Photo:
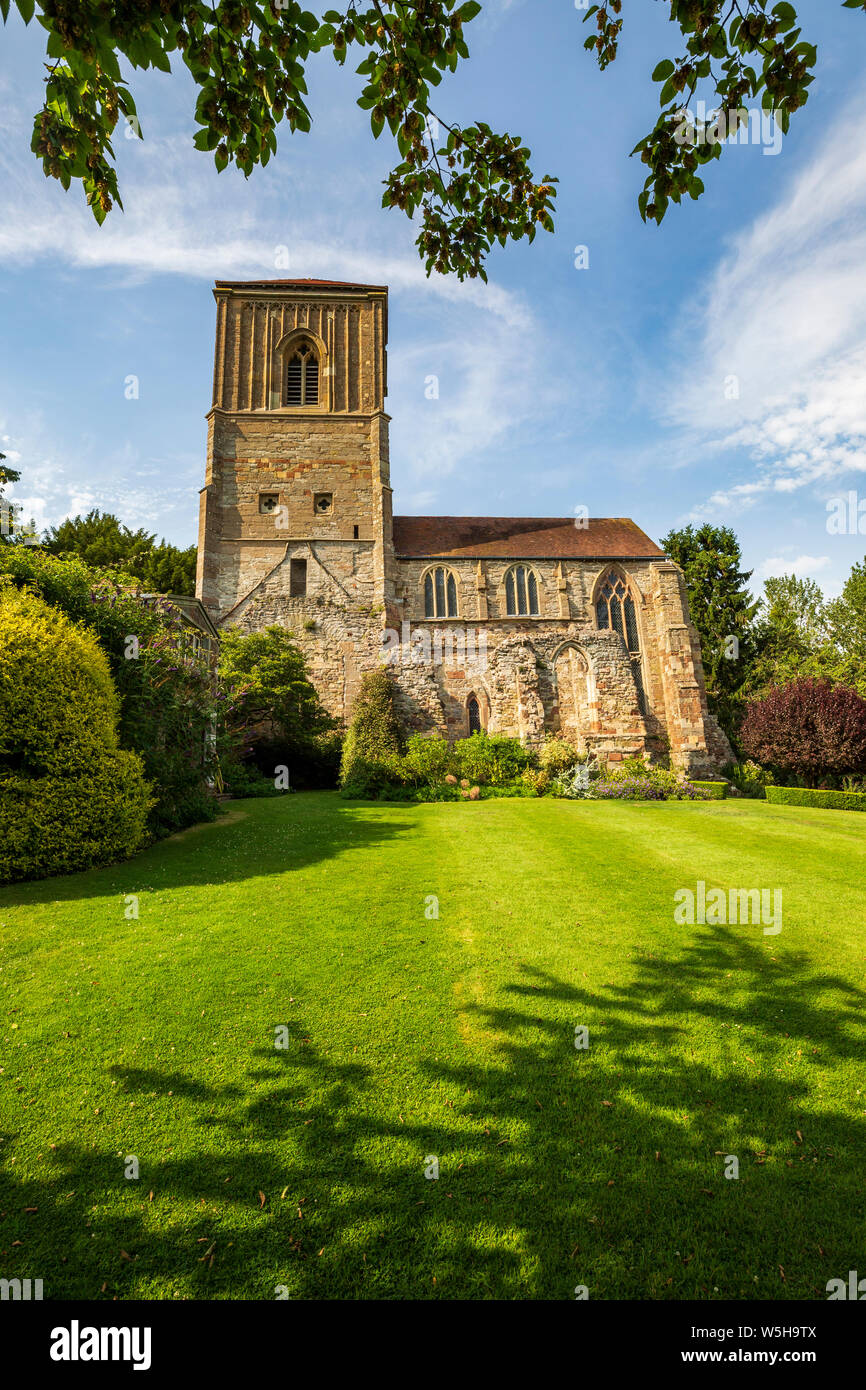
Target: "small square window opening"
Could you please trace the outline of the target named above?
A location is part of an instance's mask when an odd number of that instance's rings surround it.
[[[307,592],[307,561],[303,559],[291,559],[290,564],[290,597],[305,597]]]

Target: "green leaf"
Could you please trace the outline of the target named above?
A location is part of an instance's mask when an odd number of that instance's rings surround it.
[[[34,12],[35,4],[35,0],[16,0],[17,7],[24,20],[25,24],[29,24]]]
[[[473,19],[481,12],[482,6],[477,0],[467,0],[457,12],[460,16],[463,22],[467,22]]]
[[[791,4],[786,0],[780,0],[780,2],[773,7],[772,14],[783,24],[787,26],[795,24],[797,19],[796,12]]]
[[[652,73],[652,80],[657,81],[664,81],[674,73],[675,69],[675,64],[669,58],[658,63]]]

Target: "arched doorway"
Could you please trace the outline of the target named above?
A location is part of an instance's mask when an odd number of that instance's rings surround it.
[[[592,683],[590,668],[586,656],[574,646],[567,646],[558,653],[554,662],[557,689],[560,735],[579,749],[584,749],[587,731],[592,727],[594,716],[591,687]]]

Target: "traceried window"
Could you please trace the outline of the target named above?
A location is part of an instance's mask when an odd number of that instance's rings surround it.
[[[533,570],[526,566],[520,565],[513,567],[507,572],[505,582],[507,616],[537,616],[539,612],[538,599],[538,585],[536,576]]]
[[[425,617],[430,618],[457,617],[457,597],[456,580],[453,572],[443,567],[436,567],[426,574],[424,582]]]
[[[292,350],[286,361],[285,392],[285,405],[290,406],[318,405],[319,377],[319,366],[317,354],[312,344],[306,341],[301,341]]]
[[[642,715],[646,716],[646,702],[642,674],[639,635],[634,601],[625,580],[615,571],[611,571],[605,578],[598,592],[596,603],[596,620],[598,629],[616,631],[622,639],[628,652],[637,690],[639,708]]]

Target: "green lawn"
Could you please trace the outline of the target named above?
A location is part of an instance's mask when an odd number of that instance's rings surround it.
[[[179,835],[121,866],[0,891],[2,994],[0,1102],[0,1276],[43,1278],[46,1298],[273,1298],[279,1284],[293,1297],[570,1299],[582,1283],[593,1298],[824,1299],[827,1279],[866,1269],[864,961],[866,957],[866,816],[744,802],[604,804],[517,800],[435,805],[352,804],[318,793],[234,804],[225,820]],[[711,886],[782,888],[784,931],[767,937],[759,925],[676,926],[673,893],[700,880]],[[574,1049],[575,1025],[589,1026],[590,1049]],[[739,1180],[724,1179],[726,1154],[739,1156]],[[125,918],[128,894],[139,895],[139,920]],[[140,1179],[123,1176],[127,1155],[137,1156]],[[424,916],[428,895],[439,897],[439,920]],[[288,1048],[274,1048],[277,1026],[288,1026]],[[439,1180],[424,1178],[429,1156],[439,1159]]]

